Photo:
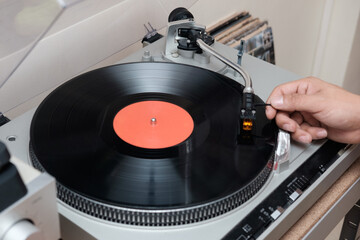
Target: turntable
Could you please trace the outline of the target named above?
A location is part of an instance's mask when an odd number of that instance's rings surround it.
[[[206,32],[205,27],[196,23],[191,13],[186,8],[177,8],[170,14],[167,35],[113,65],[83,73],[56,88],[37,107],[12,120],[0,128],[0,140],[6,143],[13,155],[42,172],[48,173],[56,179],[57,201],[62,231],[62,239],[209,239],[275,239],[280,237],[323,193],[357,157],[360,151],[358,147],[327,141],[317,141],[307,145],[290,142],[289,134],[277,128],[273,122],[266,119],[264,101],[274,86],[283,82],[298,79],[299,76],[247,55],[243,55],[241,65],[237,64],[237,51],[215,42]],[[10,136],[16,136],[16,141],[9,142]]]

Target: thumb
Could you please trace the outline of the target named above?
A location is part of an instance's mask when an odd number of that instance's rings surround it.
[[[269,101],[272,107],[279,110],[292,112],[293,111],[301,111],[312,112],[317,111],[319,107],[319,103],[318,99],[319,98],[314,95],[307,95],[303,94],[293,93],[294,94],[289,94],[274,96],[273,98],[269,99],[271,101]]]

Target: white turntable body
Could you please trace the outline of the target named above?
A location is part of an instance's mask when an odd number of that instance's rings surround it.
[[[0,213],[0,240],[14,239],[6,235],[11,231],[11,237],[15,235],[15,239],[29,239],[28,236],[41,236],[42,239],[51,240],[60,238],[65,240],[74,239],[80,240],[98,239],[219,239],[223,237],[276,189],[314,153],[323,145],[325,141],[317,141],[307,145],[292,142],[290,148],[290,155],[287,163],[279,170],[273,172],[261,190],[245,203],[233,210],[217,217],[195,223],[168,227],[147,227],[113,223],[90,216],[71,207],[56,199],[56,193],[55,180],[46,173],[41,173],[33,168],[29,157],[30,126],[36,107],[0,126],[0,140],[6,144],[12,156],[11,160],[17,167],[28,189],[27,195],[16,202]],[[353,145],[340,153],[338,158],[325,172],[302,193],[294,193],[293,203],[284,211],[277,209],[271,214],[273,221],[257,239],[277,239],[285,233],[302,215],[360,155],[360,149],[359,145]],[[123,24],[122,18],[128,18],[128,23],[147,21],[149,17],[161,23],[159,19],[166,15],[163,5],[168,4],[168,9],[175,4],[170,1],[123,1],[123,4],[107,11],[107,15],[101,13],[86,23],[87,34],[93,30],[93,21],[97,17],[98,25],[118,20],[114,25],[103,31],[103,35],[96,33],[92,37],[107,43],[115,30],[121,29],[113,42],[130,46],[132,41],[124,40],[121,31],[129,29],[129,25]],[[193,65],[220,73],[243,84],[243,80],[239,74],[214,57],[207,54],[195,54],[182,51],[165,53],[166,39],[163,38],[121,60],[105,60],[110,64],[147,61],[170,62]],[[301,78],[300,76],[258,59],[245,54],[242,59],[241,65],[251,76],[255,93],[264,101],[276,85]],[[81,42],[87,37],[81,36],[77,42],[73,63],[80,59],[78,66],[67,66],[70,70],[54,80],[51,84],[36,74],[32,76],[31,83],[26,79],[24,86],[34,85],[34,89],[24,92],[24,99],[31,100],[31,105],[38,105],[44,96],[42,93],[92,65],[119,50],[113,46],[105,49],[95,49],[98,55],[88,62],[84,53],[89,49],[80,51]],[[58,34],[53,34],[43,45],[39,44],[42,54],[57,47],[64,38],[69,39],[79,33],[86,35],[77,28],[82,24],[75,24],[73,29],[69,28]],[[1,89],[3,94],[0,98],[10,102],[2,102],[2,106],[9,106],[6,111],[23,101],[14,92],[21,83],[15,81]],[[237,51],[231,48],[215,42],[212,47],[233,63],[237,63]],[[27,78],[26,70],[40,71],[27,61],[25,72],[20,73],[21,78]],[[151,5],[159,6],[160,11],[147,13]],[[118,12],[123,12],[127,9],[131,9],[130,13],[120,17]],[[128,35],[135,38],[139,37],[135,30]],[[43,65],[47,60],[35,54]],[[185,5],[191,6],[194,1],[183,1]],[[42,80],[45,87],[40,87],[36,84]],[[47,75],[51,77],[51,72],[55,67],[50,69]],[[136,9],[141,17],[136,14],[131,15]],[[143,6],[141,11],[134,6]],[[94,40],[91,46],[97,46]],[[61,73],[62,66],[57,69]]]
[[[61,232],[61,238],[65,240],[70,239],[177,239],[219,239],[226,235],[237,223],[247,215],[272,192],[319,148],[325,142],[319,141],[307,145],[292,143],[291,148],[288,168],[277,172],[273,172],[264,187],[252,198],[236,209],[212,219],[196,223],[170,227],[150,227],[136,226],[112,223],[89,216],[70,207],[58,200],[57,205],[60,218]],[[356,159],[360,152],[360,148],[354,145],[341,154],[338,160],[305,191],[301,194],[291,206],[283,212],[276,210],[273,217],[275,220],[258,239],[277,239],[307,210]],[[241,77],[214,57],[210,57],[210,62],[203,61],[201,56],[189,56],[174,54],[171,59],[164,57],[164,50],[165,42],[163,38],[124,59],[120,63],[147,61],[170,61],[187,64],[195,65],[221,73],[242,83]],[[275,85],[300,78],[299,76],[250,56],[244,54],[241,66],[252,76],[254,92],[264,100],[265,100]],[[31,165],[29,158],[29,131],[32,118],[36,109],[33,109],[14,119],[0,128],[0,140],[6,143],[14,158],[21,159],[24,163]],[[212,46],[224,56],[235,63],[237,59],[237,50],[216,43]],[[10,136],[16,136],[16,141],[8,141]],[[25,207],[31,209],[31,203]],[[47,194],[53,194],[50,190]]]

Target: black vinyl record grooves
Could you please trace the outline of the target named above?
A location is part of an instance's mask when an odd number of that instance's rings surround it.
[[[39,106],[32,120],[30,136],[30,154],[35,167],[56,177],[59,199],[71,206],[90,215],[114,222],[139,225],[158,226],[176,225],[197,222],[217,216],[233,209],[249,199],[263,186],[271,172],[273,160],[274,145],[277,129],[274,123],[266,119],[263,106],[258,108],[255,128],[250,136],[241,136],[239,114],[241,106],[243,86],[235,81],[214,72],[191,66],[171,63],[130,63],[103,68],[80,75],[57,88]],[[150,149],[133,146],[122,140],[113,130],[113,121],[116,114],[125,107],[131,104],[149,100],[162,101],[174,104],[186,110],[192,117],[194,125],[191,135],[184,141],[174,146],[160,149]],[[256,95],[254,103],[264,103]]]

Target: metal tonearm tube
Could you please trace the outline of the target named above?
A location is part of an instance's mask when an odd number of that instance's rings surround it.
[[[217,52],[215,49],[208,45],[202,40],[198,38],[197,41],[197,42],[201,49],[207,52],[215,57],[227,65],[232,68],[240,74],[243,78],[245,82],[245,87],[243,91],[245,93],[249,93],[253,94],[254,92],[253,88],[252,87],[252,81],[250,75],[239,65],[234,63]]]
[[[245,82],[245,86],[243,92],[243,100],[241,112],[240,117],[243,121],[243,130],[247,131],[251,130],[253,125],[253,121],[256,117],[256,111],[254,107],[254,91],[252,87],[252,81],[250,75],[239,65],[234,63],[226,58],[220,54],[213,48],[206,44],[201,38],[197,38],[196,41],[199,46],[203,51],[207,52],[217,58],[224,63],[239,73],[243,78]]]
[[[180,20],[169,23],[167,39],[166,40],[165,51],[164,55],[170,57],[171,55],[179,50],[186,51],[200,52],[201,50],[213,56],[231,68],[238,72],[245,82],[245,86],[243,90],[243,98],[240,116],[244,124],[243,129],[247,131],[252,129],[253,122],[256,118],[256,110],[254,104],[254,90],[252,86],[252,81],[250,75],[239,65],[229,60],[210,46],[214,41],[213,37],[207,34],[204,26],[196,24],[192,19],[188,19],[184,20]]]

